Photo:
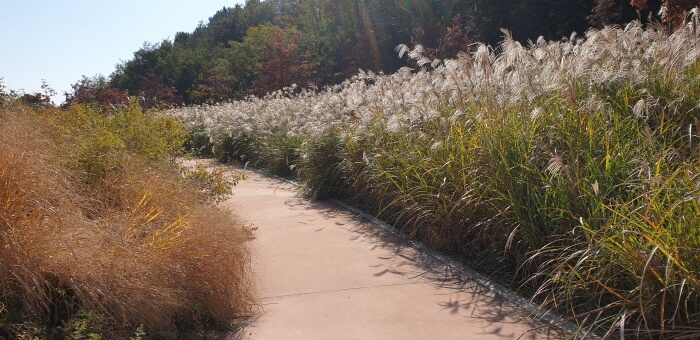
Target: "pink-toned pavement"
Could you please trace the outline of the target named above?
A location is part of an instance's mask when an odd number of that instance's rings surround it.
[[[563,334],[545,329],[531,330],[542,325],[529,318],[524,310],[447,265],[407,245],[398,238],[362,219],[355,214],[331,202],[311,202],[298,197],[292,185],[275,179],[266,178],[247,171],[248,179],[239,183],[234,196],[226,204],[247,222],[257,227],[252,245],[254,274],[261,303],[261,314],[237,335],[245,339],[505,339],[563,338]]]

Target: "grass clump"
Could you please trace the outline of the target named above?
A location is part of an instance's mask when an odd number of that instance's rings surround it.
[[[209,157],[213,156],[212,149],[213,145],[211,141],[211,137],[209,135],[206,131],[204,125],[198,125],[190,128],[186,138],[184,146],[187,152],[188,152],[194,156],[201,157]]]
[[[225,170],[221,168],[212,168],[203,163],[199,163],[191,167],[183,167],[184,177],[192,182],[201,191],[207,194],[210,199],[216,203],[220,203],[231,197],[233,188],[237,185],[239,181],[246,179],[246,175],[242,173],[236,173],[231,175]]]
[[[167,159],[180,149],[184,138],[183,128],[172,119],[132,107],[111,117],[103,116],[87,107],[39,112],[14,104],[0,108],[0,239],[3,245],[0,257],[0,335],[9,337],[72,338],[124,338],[139,330],[150,338],[168,338],[190,328],[217,324],[226,326],[251,312],[252,301],[248,251],[242,224],[230,214],[220,210],[210,203],[210,197],[182,175]]]
[[[454,60],[423,62],[420,70],[403,69],[389,76],[363,72],[339,85],[316,93],[304,92],[295,97],[281,95],[218,106],[183,108],[169,113],[190,124],[204,124],[211,133],[228,136],[232,153],[238,152],[237,145],[252,145],[261,165],[271,164],[287,153],[296,174],[306,183],[309,196],[337,195],[358,204],[431,246],[457,255],[533,297],[539,303],[568,317],[581,327],[607,337],[698,337],[700,320],[697,255],[700,251],[698,177],[700,153],[700,42],[695,30],[681,30],[669,36],[652,25],[644,28],[637,22],[622,28],[609,27],[559,41],[539,41],[523,47],[505,32],[503,43],[495,49],[482,45]],[[421,47],[398,49],[422,61]]]

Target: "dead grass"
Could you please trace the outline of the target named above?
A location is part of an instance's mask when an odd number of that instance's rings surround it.
[[[212,206],[198,189],[186,182],[175,168],[131,156],[117,168],[104,175],[98,183],[85,184],[86,173],[65,170],[61,165],[71,163],[62,157],[73,146],[52,134],[54,128],[39,116],[13,108],[0,111],[0,269],[0,303],[9,311],[0,315],[0,335],[13,335],[8,325],[30,321],[50,328],[59,327],[82,310],[104,316],[106,333],[131,332],[142,324],[149,335],[176,334],[177,328],[199,327],[209,322],[225,325],[251,313],[254,304],[249,273],[249,257],[243,225],[231,215]]]

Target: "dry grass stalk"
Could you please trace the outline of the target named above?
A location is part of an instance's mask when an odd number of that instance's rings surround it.
[[[139,161],[126,162],[119,170],[105,175],[102,190],[93,190],[96,186],[84,187],[84,174],[66,170],[61,165],[71,163],[63,158],[73,146],[60,143],[53,135],[51,126],[40,116],[26,116],[4,108],[0,115],[0,241],[0,300],[3,307],[8,309],[14,318],[29,320],[63,320],[82,310],[102,314],[112,331],[129,330],[143,324],[148,334],[174,330],[176,326],[193,327],[208,320],[226,325],[252,312],[254,302],[245,234],[241,222],[207,202],[199,190],[184,180],[177,169],[151,164],[150,170]]]

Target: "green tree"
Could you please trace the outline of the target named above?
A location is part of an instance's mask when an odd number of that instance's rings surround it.
[[[207,26],[207,30],[209,30],[215,44],[226,44],[230,41],[242,41],[248,28],[245,17],[245,9],[238,3],[234,8],[224,8],[211,17]]]
[[[134,53],[134,59],[119,64],[110,77],[110,83],[114,87],[140,97],[143,105],[148,108],[166,105],[177,105],[182,104],[183,100],[175,86],[182,65],[187,66],[192,61],[187,61],[183,58],[178,58],[174,45],[167,39],[158,44],[144,44],[143,48]]]
[[[235,76],[231,69],[231,65],[230,61],[224,58],[218,58],[213,63],[214,65],[206,71],[203,78],[197,81],[187,92],[190,101],[197,103],[211,103],[222,102],[232,98],[236,97],[236,91],[238,88]]]
[[[247,0],[245,4],[219,10],[206,23],[202,22],[191,32],[177,32],[172,42],[167,40],[157,44],[146,44],[134,54],[134,58],[120,64],[110,78],[112,87],[134,94],[162,93],[174,89],[173,98],[181,99],[186,103],[201,103],[245,97],[251,90],[259,94],[284,83],[271,70],[284,69],[287,73],[292,69],[305,70],[306,65],[313,65],[315,74],[299,71],[292,82],[302,85],[311,81],[319,85],[337,83],[355,74],[359,69],[392,72],[405,65],[407,61],[397,58],[394,48],[401,43],[422,44],[430,56],[441,59],[454,57],[461,51],[468,50],[475,40],[496,46],[502,39],[501,27],[510,29],[516,39],[524,43],[542,36],[546,39],[559,39],[576,31],[582,34],[590,25],[621,24],[637,17],[629,0],[334,0]],[[656,4],[690,2],[699,0],[633,0],[650,8]],[[290,39],[296,42],[293,51],[284,46]],[[288,66],[291,59],[299,60],[297,65]],[[279,36],[278,31],[291,32]]]

